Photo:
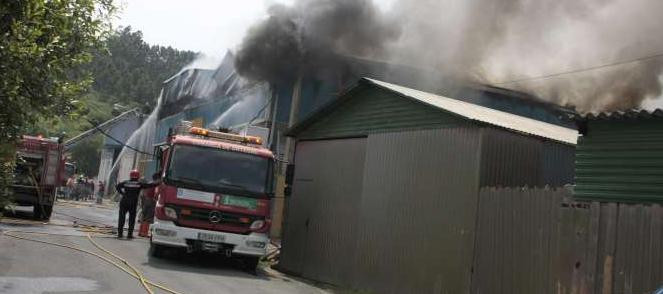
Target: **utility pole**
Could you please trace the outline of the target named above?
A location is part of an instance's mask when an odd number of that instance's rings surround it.
[[[273,237],[280,238],[288,224],[285,217],[287,214],[289,202],[285,200],[287,197],[284,190],[287,185],[285,181],[285,177],[288,164],[292,164],[294,161],[295,146],[296,142],[294,138],[286,137],[286,144],[284,152],[283,150],[285,165],[282,161],[279,165],[279,171],[276,177],[277,179],[276,187],[277,187],[276,197],[273,202],[273,217],[272,215],[273,225],[270,234]],[[299,108],[301,97],[302,80],[301,75],[299,75],[293,86],[292,96],[290,108],[290,114],[288,124],[288,128],[292,127],[298,122]]]
[[[293,86],[293,91],[289,118],[288,129],[292,128],[298,121],[300,101],[301,101],[301,95],[302,79],[301,75],[298,75],[297,79]],[[285,161],[289,163],[295,162],[294,161],[295,145],[296,143],[294,138],[288,137],[286,139],[286,147],[284,151],[286,156]]]
[[[276,135],[277,120],[278,104],[279,96],[277,90],[272,86],[271,93],[271,106],[270,117],[271,115],[270,130],[268,144],[268,148],[272,149],[278,157],[278,142],[274,145],[275,133]]]

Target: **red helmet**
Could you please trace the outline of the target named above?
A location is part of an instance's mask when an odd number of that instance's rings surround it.
[[[130,173],[130,179],[139,179],[140,177],[140,172],[137,170],[132,170]]]

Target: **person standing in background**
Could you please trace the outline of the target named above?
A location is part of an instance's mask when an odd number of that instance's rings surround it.
[[[105,185],[103,181],[99,180],[97,186],[97,204],[102,204],[105,190]]]
[[[89,178],[86,177],[84,180],[84,201],[88,201],[91,193],[90,188],[90,182]]]
[[[89,179],[88,182],[88,186],[89,196],[90,200],[94,200],[95,196],[95,186],[94,179]]]
[[[74,190],[74,200],[76,201],[80,201],[81,197],[84,192],[84,188],[83,186],[84,180],[83,176],[81,176],[76,180]]]
[[[71,200],[72,196],[72,194],[75,184],[74,178],[73,176],[68,178],[65,187],[65,199],[70,200]]]

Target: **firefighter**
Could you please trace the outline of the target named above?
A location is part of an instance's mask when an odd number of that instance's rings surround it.
[[[157,199],[156,198],[156,193],[157,187],[149,189],[144,192],[142,196],[142,205],[140,222],[141,222],[139,233],[139,236],[144,237],[148,237],[149,224],[153,223],[154,217],[154,212]],[[161,172],[156,172],[152,177],[153,182],[157,182],[160,178]]]
[[[156,187],[159,183],[158,181],[147,183],[140,181],[140,172],[136,170],[132,170],[130,173],[130,179],[121,183],[117,184],[116,189],[118,193],[122,195],[119,207],[118,234],[118,238],[122,238],[126,214],[129,213],[128,231],[127,238],[129,239],[133,239],[133,232],[136,216],[137,204],[141,190]]]

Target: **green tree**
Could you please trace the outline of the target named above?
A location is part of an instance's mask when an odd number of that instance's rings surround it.
[[[99,124],[110,119],[117,113],[109,110],[112,109],[112,105],[106,102],[109,98],[101,95],[93,90],[76,100],[77,110],[68,116],[43,118],[35,124],[31,125],[26,128],[26,133],[33,134],[39,134],[49,137],[57,137],[70,138],[90,129]],[[103,145],[103,138],[100,134],[78,143],[74,148],[68,151],[72,161],[77,164],[79,171],[84,174],[90,176],[95,176],[98,172],[98,167],[100,159],[100,152]]]
[[[13,169],[14,151],[13,147],[20,134],[30,125],[35,124],[39,119],[67,115],[76,109],[76,98],[87,90],[92,80],[90,75],[83,65],[91,60],[93,52],[100,48],[109,30],[109,17],[115,10],[112,0],[2,0],[0,4],[0,137],[2,141],[0,148],[0,202],[7,200],[7,185]]]
[[[79,172],[80,173],[89,177],[93,177],[97,175],[99,170],[100,151],[103,145],[103,139],[102,135],[97,135],[75,146],[71,151],[72,160],[76,165]]]
[[[114,32],[108,39],[104,50],[97,51],[92,62],[89,67],[94,77],[93,89],[102,94],[115,97],[117,102],[128,105],[153,107],[164,81],[176,73],[182,68],[193,61],[197,53],[189,51],[182,51],[169,47],[151,45],[145,42],[140,31],[133,31],[131,27],[124,27]]]

